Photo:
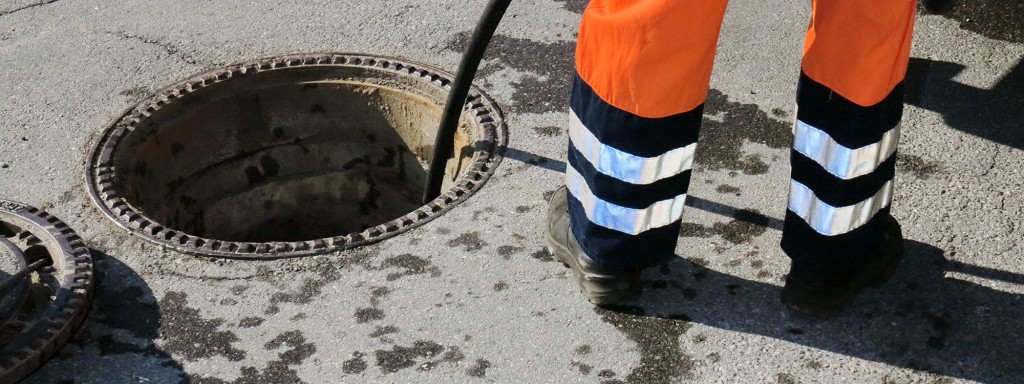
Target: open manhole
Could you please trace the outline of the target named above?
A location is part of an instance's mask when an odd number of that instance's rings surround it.
[[[272,58],[213,70],[164,89],[131,108],[105,131],[89,159],[89,184],[94,198],[105,214],[136,235],[186,253],[239,258],[273,258],[318,254],[381,240],[429,221],[475,193],[493,172],[506,142],[506,127],[496,104],[477,89],[470,93],[455,142],[456,155],[446,164],[445,193],[425,206],[420,201],[437,127],[450,84],[449,75],[427,66],[394,59],[346,54],[322,54]]]
[[[88,250],[78,235],[65,224],[51,215],[21,204],[0,200],[0,383],[13,383],[28,375],[66,344],[85,318],[90,303],[93,288],[92,261]]]

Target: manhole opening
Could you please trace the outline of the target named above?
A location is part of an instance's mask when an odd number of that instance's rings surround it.
[[[464,199],[481,186],[501,159],[496,153],[505,145],[505,126],[494,102],[477,91],[469,99],[455,141],[456,155],[447,163],[444,189],[448,192],[424,207],[420,202],[435,134],[449,84],[448,76],[428,67],[387,58],[334,54],[315,56],[292,56],[249,63],[210,72],[166,89],[139,104],[110,127],[91,158],[91,186],[104,211],[123,226],[148,239],[186,252],[237,257],[278,257],[320,253],[379,240],[429,220]]]

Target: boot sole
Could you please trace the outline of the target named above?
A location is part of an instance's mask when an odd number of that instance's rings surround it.
[[[635,284],[628,289],[611,289],[606,286],[613,285],[621,281],[622,277],[585,272],[579,265],[576,258],[572,255],[568,248],[564,246],[548,234],[547,239],[548,245],[547,250],[557,261],[573,271],[574,276],[581,293],[587,300],[596,305],[604,305],[620,303],[634,298],[640,295],[641,290],[639,284]]]

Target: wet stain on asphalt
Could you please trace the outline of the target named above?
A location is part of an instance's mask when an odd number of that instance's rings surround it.
[[[247,317],[240,320],[238,325],[242,328],[251,328],[256,327],[264,323],[265,319],[258,317]]]
[[[642,308],[626,306],[594,309],[605,322],[612,325],[637,345],[640,351],[640,364],[631,371],[625,378],[626,383],[674,382],[681,378],[689,378],[695,365],[693,359],[682,351],[680,337],[689,330],[690,326],[685,315],[671,315],[655,317],[646,317]]]
[[[377,308],[370,307],[368,308],[360,308],[355,311],[354,316],[356,323],[365,323],[385,319],[385,314],[381,309]]]
[[[928,161],[919,156],[907,154],[897,153],[896,164],[897,170],[910,173],[920,179],[927,179],[940,170],[940,164],[935,161]]]
[[[574,69],[574,40],[549,43],[500,35],[494,35],[488,49],[486,59],[526,73],[512,85],[515,90],[512,96],[513,102],[509,109],[516,112],[542,113],[568,110],[568,97]],[[446,49],[455,52],[465,52],[471,33],[467,31],[456,35],[447,42]],[[484,77],[498,69],[492,65],[485,65],[480,71],[480,76]],[[567,31],[576,29],[570,26],[565,26]]]
[[[589,375],[593,369],[593,366],[581,362],[575,361],[573,363],[572,361],[572,366],[576,367],[582,375]]]
[[[343,362],[342,367],[342,372],[349,374],[354,374],[363,372],[368,366],[366,362],[363,358],[364,355],[359,351],[353,353],[352,358]]]
[[[726,184],[722,184],[724,185],[719,185],[716,189],[717,193],[731,194],[735,194],[739,197],[740,188]]]
[[[438,277],[441,273],[439,268],[431,265],[430,261],[421,257],[410,254],[404,254],[397,256],[389,257],[384,260],[381,265],[381,269],[392,268],[401,268],[405,271],[391,273],[387,275],[387,281],[394,281],[406,276],[425,274],[429,273],[433,277]]]
[[[396,345],[390,350],[378,350],[373,353],[376,358],[376,365],[385,373],[394,373],[404,369],[417,365],[417,359],[430,359],[438,356],[445,351],[445,347],[433,341],[418,340],[412,346],[407,347]]]
[[[507,260],[511,258],[511,256],[525,249],[523,247],[519,247],[507,245],[497,247],[497,254],[503,258]]]
[[[776,382],[779,384],[796,384],[796,381],[792,374],[786,373],[778,373],[776,377]]]
[[[680,237],[710,237],[716,235],[733,244],[740,244],[748,242],[752,239],[765,233],[770,219],[756,210],[746,209],[737,210],[733,215],[734,219],[726,223],[715,223],[710,227],[694,223],[683,223],[680,232]]]
[[[546,126],[544,127],[534,127],[533,130],[536,134],[547,137],[561,136],[563,132],[563,128],[558,126]]]
[[[552,254],[545,248],[542,249],[531,254],[531,257],[538,260],[549,262],[554,262],[555,260]]]
[[[307,341],[302,332],[298,330],[294,330],[279,335],[264,345],[266,350],[275,350],[279,348],[283,345],[292,348],[283,352],[278,355],[279,360],[284,363],[290,365],[297,365],[301,363],[316,352],[316,347]]]
[[[791,146],[792,138],[790,123],[774,118],[755,104],[746,104],[729,101],[729,97],[722,92],[710,88],[705,106],[705,115],[695,156],[695,163],[699,169],[719,170],[724,169],[739,171],[751,175],[768,173],[768,165],[757,155],[745,155],[741,149],[745,142],[759,143],[774,149],[783,149]]]
[[[556,2],[563,3],[563,7],[567,10],[581,15],[584,11],[589,1],[590,0],[556,0]]]
[[[132,99],[139,99],[152,93],[148,87],[141,86],[139,87],[135,87],[124,90],[118,93],[121,95],[128,97]]]
[[[450,240],[445,244],[451,247],[463,247],[463,251],[470,252],[481,250],[488,243],[481,239],[478,232],[467,232],[469,233],[464,233],[454,239]]]
[[[169,291],[159,302],[160,311],[163,316],[163,323],[160,329],[160,335],[162,339],[162,347],[169,352],[188,361],[194,361],[215,356],[223,356],[232,361],[240,361],[246,356],[245,352],[233,347],[232,344],[241,340],[233,332],[218,330],[225,321],[219,318],[209,319],[202,317],[199,310],[187,306],[187,295],[182,292]],[[198,339],[196,335],[204,335]]]
[[[384,327],[379,326],[371,333],[368,336],[372,338],[381,338],[387,335],[397,333],[399,332],[399,328],[390,324],[389,326],[382,326]]]
[[[473,366],[472,366],[466,370],[466,374],[473,377],[482,378],[486,376],[486,370],[492,366],[491,362],[487,360],[483,359],[477,359]]]

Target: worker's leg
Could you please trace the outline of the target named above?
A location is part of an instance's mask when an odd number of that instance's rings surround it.
[[[903,105],[903,81],[908,62],[916,4],[916,0],[812,0],[813,17],[805,42],[804,57],[798,91],[798,110],[792,161],[792,177],[789,204],[782,240],[782,249],[792,258],[795,265],[824,274],[845,273],[864,267],[864,262],[876,252],[882,240],[892,229],[889,212],[892,195],[896,148]]]
[[[572,232],[584,251],[598,267],[609,269],[639,269],[672,255],[679,235],[681,215],[690,177],[690,172],[721,23],[726,6],[726,0],[593,0],[583,15],[576,54],[576,76],[571,96],[570,139],[566,180]]]

